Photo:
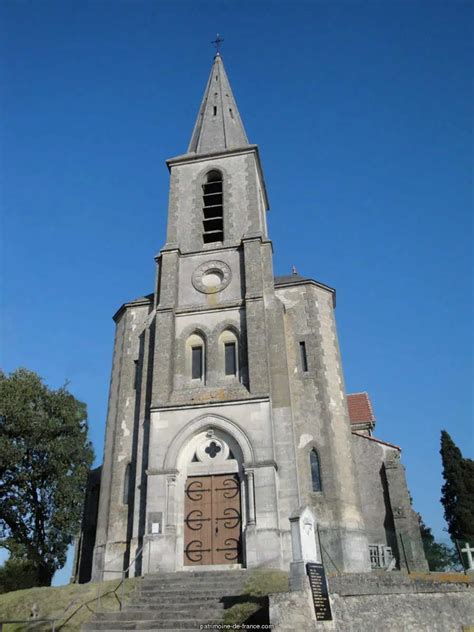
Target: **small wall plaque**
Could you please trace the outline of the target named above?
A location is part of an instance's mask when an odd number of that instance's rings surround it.
[[[148,533],[154,535],[161,534],[162,532],[163,516],[163,512],[151,512],[148,514],[147,521],[148,526],[147,531]]]

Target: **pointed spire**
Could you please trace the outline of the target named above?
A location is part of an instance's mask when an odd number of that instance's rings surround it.
[[[245,146],[249,144],[225,70],[220,53],[216,53],[210,75],[190,142],[188,152],[203,154]]]

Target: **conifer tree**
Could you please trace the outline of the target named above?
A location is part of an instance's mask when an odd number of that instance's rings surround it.
[[[444,513],[451,539],[456,539],[474,545],[474,461],[463,457],[461,452],[447,432],[443,430],[441,434],[441,448],[440,453],[442,458],[444,483],[442,490],[441,501],[444,507]]]

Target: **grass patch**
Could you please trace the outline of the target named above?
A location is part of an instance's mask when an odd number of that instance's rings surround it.
[[[268,595],[272,593],[284,592],[288,591],[288,574],[283,571],[272,569],[254,569],[251,573],[244,587],[244,593],[237,598],[233,599],[236,603],[224,610],[223,623],[228,624],[256,623],[265,623],[268,618]],[[233,602],[230,598],[229,603]]]
[[[257,602],[247,602],[239,603],[232,606],[224,611],[223,622],[225,624],[241,624],[245,622],[262,608],[261,604]]]
[[[38,618],[59,618],[56,629],[71,632],[79,632],[83,623],[88,622],[99,608],[97,600],[98,590],[98,583],[72,584],[60,587],[51,587],[33,588],[6,593],[0,595],[0,621],[8,619],[17,620],[30,620],[32,609],[35,603],[38,610]],[[101,604],[101,610],[118,611],[119,607],[120,589],[115,596],[114,591],[119,584],[119,580],[111,580],[100,584]],[[31,625],[5,624],[3,628],[4,632],[42,631],[51,629],[51,625],[43,624]],[[124,596],[126,597],[134,590],[139,578],[125,579]]]
[[[244,589],[246,594],[257,597],[263,596],[267,596],[272,593],[285,592],[289,590],[288,579],[288,574],[287,572],[275,569],[256,569],[251,572]]]

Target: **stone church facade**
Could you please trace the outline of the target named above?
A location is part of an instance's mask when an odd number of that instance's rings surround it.
[[[391,565],[426,568],[416,515],[412,510],[399,448],[372,437],[374,419],[367,394],[346,395],[334,315],[336,291],[320,282],[294,274],[275,278],[266,219],[268,200],[258,146],[249,143],[220,55],[216,54],[187,153],[168,160],[170,188],[166,243],[157,257],[156,286],[152,294],[124,304],[115,315],[116,331],[103,464],[100,480],[89,494],[88,509],[76,558],[76,575],[84,580],[101,578],[105,570],[122,569],[141,551],[135,570],[140,574],[190,569],[265,566],[287,569],[293,557],[289,519],[299,508],[310,505],[318,521],[318,551],[323,561],[340,571],[363,571]]]

